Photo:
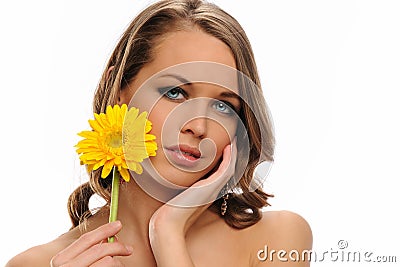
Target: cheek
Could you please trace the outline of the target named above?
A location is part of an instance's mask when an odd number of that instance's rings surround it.
[[[223,126],[219,125],[221,124],[214,123],[210,124],[210,129],[212,129],[209,133],[209,138],[212,139],[216,146],[217,151],[216,152],[216,158],[214,162],[214,165],[222,157],[223,151],[227,145],[231,144],[231,139],[235,138],[236,132],[236,127],[237,123],[231,121],[230,124],[226,124]]]
[[[225,143],[225,145],[229,144],[232,139],[236,136],[237,125],[237,121],[236,119],[233,119],[229,120],[221,120],[218,122],[214,121],[210,122],[209,129],[209,136],[216,141],[216,145],[218,143]]]
[[[169,113],[169,107],[162,103],[158,102],[153,108],[149,114],[148,118],[152,123],[152,128],[151,133],[155,135],[156,137],[156,141],[160,146],[161,140],[161,136],[163,125]]]
[[[160,139],[161,131],[164,120],[165,119],[161,118],[163,117],[156,114],[155,115],[153,111],[148,118],[152,123],[152,128],[150,133],[155,135],[156,137],[157,143]]]

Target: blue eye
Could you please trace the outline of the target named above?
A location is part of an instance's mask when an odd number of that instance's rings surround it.
[[[222,113],[228,114],[232,114],[234,113],[234,109],[233,108],[230,104],[231,103],[226,103],[222,101],[216,101],[213,105],[214,108],[218,111]]]
[[[163,88],[159,90],[161,94],[168,98],[172,100],[177,100],[184,99],[186,94],[185,95],[185,91],[182,88],[178,87],[172,87],[174,88],[168,87],[167,88]]]

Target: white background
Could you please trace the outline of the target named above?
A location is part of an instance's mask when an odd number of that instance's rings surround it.
[[[286,209],[299,213],[311,224],[314,237],[314,250],[318,252],[338,250],[337,240],[345,240],[349,243],[348,251],[372,251],[376,255],[396,255],[399,263],[400,221],[399,217],[398,184],[400,177],[400,104],[400,1],[337,0],[333,1],[214,1],[239,20],[246,31],[253,46],[267,100],[273,116],[277,137],[276,160],[265,186],[266,191],[277,195],[271,202],[273,210]],[[87,120],[91,117],[92,95],[111,51],[130,20],[150,2],[142,1],[16,1],[0,4],[1,41],[0,45],[1,105],[0,135],[1,149],[1,237],[0,265],[5,263],[11,256],[32,246],[50,241],[70,227],[66,206],[68,195],[84,178],[73,147],[79,139],[76,133],[88,128]],[[327,260],[313,265],[324,266],[339,266]],[[395,266],[394,264],[371,264],[367,266]],[[362,262],[345,266],[365,266]]]

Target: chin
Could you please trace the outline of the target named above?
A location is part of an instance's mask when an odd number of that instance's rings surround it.
[[[174,184],[175,185],[185,187],[189,187],[201,179],[205,178],[205,176],[203,176],[197,173],[184,172],[179,170],[176,171],[172,171],[171,173],[166,173],[166,174],[162,176],[169,182]]]
[[[159,161],[152,158],[151,161],[154,167],[163,179],[168,182],[173,184],[177,186],[186,187],[190,187],[195,183],[200,180],[206,179],[216,171],[222,160],[221,156],[217,161],[212,163],[209,167],[204,170],[196,172],[190,172],[182,170],[170,164],[165,158]]]

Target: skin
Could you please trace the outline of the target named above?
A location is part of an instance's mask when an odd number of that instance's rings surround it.
[[[77,227],[48,243],[32,248],[14,257],[6,266],[24,266],[28,261],[30,266],[59,266],[186,266],[309,266],[308,262],[283,262],[276,259],[263,261],[257,260],[257,253],[267,245],[269,251],[282,249],[287,251],[296,250],[301,251],[311,249],[312,243],[312,235],[308,223],[297,214],[286,211],[276,211],[264,212],[262,219],[254,225],[242,230],[232,229],[216,214],[207,209],[208,205],[190,208],[180,208],[160,202],[146,194],[132,179],[120,192],[119,221],[108,224],[108,212],[101,211],[89,219],[87,230],[81,232]],[[206,137],[212,139],[216,145],[216,158],[208,169],[193,174],[177,169],[167,161],[161,148],[152,160],[154,165],[167,180],[178,185],[193,186],[170,201],[183,200],[190,198],[201,199],[214,198],[233,172],[236,159],[236,141],[229,138],[228,132],[233,131],[236,125],[227,131],[213,122],[203,118],[189,121],[179,132],[179,142],[198,147],[200,141]],[[148,77],[166,67],[181,63],[201,60],[216,62],[235,67],[235,62],[229,47],[216,38],[195,29],[191,31],[183,31],[168,34],[155,49],[155,58],[140,71],[127,90],[121,90],[120,103],[128,103],[135,91]],[[219,94],[226,89],[210,85],[202,85],[202,91],[196,84],[183,88],[189,92],[188,98],[207,97],[232,102],[233,106],[241,105],[234,99],[222,99]],[[165,114],[180,103],[162,98],[149,116],[153,124],[152,133],[159,137],[161,129],[157,127],[165,120]],[[116,235],[118,241],[110,244],[106,243],[106,237]],[[218,169],[209,176],[206,175],[216,164]],[[223,162],[217,165],[221,157]]]

